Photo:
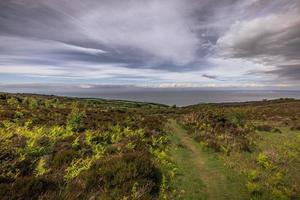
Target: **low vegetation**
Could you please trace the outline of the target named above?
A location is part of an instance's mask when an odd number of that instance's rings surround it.
[[[292,99],[282,99],[270,101],[228,104],[206,104],[183,107],[123,101],[112,101],[97,99],[85,99],[50,96],[0,93],[0,199],[144,199],[300,199],[300,133],[299,129],[300,115],[300,102]]]
[[[247,177],[246,187],[249,193],[250,199],[272,199],[285,200],[300,199],[300,175],[299,171],[300,167],[300,133],[298,127],[300,116],[300,102],[290,99],[279,99],[279,100],[249,103],[208,105],[191,106],[183,109],[185,114],[177,119],[188,130],[190,134],[197,142],[214,150],[223,161],[225,165],[234,170],[242,176]]]

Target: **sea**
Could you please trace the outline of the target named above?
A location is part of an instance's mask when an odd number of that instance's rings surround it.
[[[26,87],[22,88],[4,88],[0,86],[0,92],[25,93],[32,93],[72,97],[87,98],[97,98],[113,100],[124,100],[131,101],[155,103],[180,106],[185,106],[203,103],[217,103],[240,102],[258,101],[285,98],[289,98],[300,99],[300,90],[227,90],[214,90],[194,88],[147,88],[135,87],[113,86],[103,86],[95,88],[77,88],[59,89],[59,87],[53,88],[47,88],[43,87],[39,88]]]
[[[192,90],[184,89],[143,89],[135,90],[121,89],[117,90],[113,89],[114,90],[104,90],[94,91],[88,92],[88,91],[56,93],[58,95],[76,97],[87,97],[107,99],[121,100],[125,100],[143,102],[147,102],[171,105],[184,106],[202,103],[216,103],[239,102],[258,101],[265,100],[269,100],[281,98],[291,98],[300,99],[300,91],[272,90],[215,90],[211,91],[190,89]]]

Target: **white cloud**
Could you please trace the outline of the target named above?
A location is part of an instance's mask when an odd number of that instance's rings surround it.
[[[196,57],[196,51],[201,41],[196,34],[191,31],[191,27],[194,22],[188,16],[186,12],[187,3],[177,0],[168,0],[164,1],[155,0],[151,1],[140,1],[120,2],[116,3],[110,2],[103,3],[98,6],[91,8],[89,12],[85,12],[77,16],[78,24],[87,36],[101,43],[114,47],[123,47],[134,48],[145,52],[165,61],[170,61],[178,64],[182,64],[193,61]]]
[[[1,55],[9,54],[8,55],[32,56],[32,57],[38,54],[54,51],[54,50],[59,51],[65,51],[69,50],[70,51],[86,53],[91,54],[100,54],[107,53],[106,51],[99,49],[90,48],[77,46],[63,43],[64,42],[55,41],[43,40],[31,38],[25,38],[14,36],[6,36],[0,35],[1,47],[0,45]]]
[[[54,67],[48,67],[42,66],[44,67],[38,66],[27,66],[24,65],[20,66],[0,66],[0,73],[11,74],[31,75],[34,76],[59,76],[64,74],[65,73],[61,70]]]

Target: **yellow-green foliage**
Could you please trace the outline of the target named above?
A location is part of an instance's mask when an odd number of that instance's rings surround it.
[[[249,192],[253,193],[257,193],[261,192],[261,185],[260,184],[255,182],[249,182],[251,181],[247,182],[246,186]]]
[[[208,107],[198,112],[192,112],[187,114],[182,117],[181,122],[189,131],[189,133],[196,141],[206,145],[211,148],[229,155],[231,151],[246,151],[248,152],[252,151],[254,144],[255,132],[252,123],[247,121],[247,117],[245,113],[241,111],[237,111],[227,112],[221,108],[213,107],[215,108]]]
[[[84,100],[79,100],[75,103],[71,99],[57,97],[60,100],[34,96],[11,96],[0,96],[1,109],[0,116],[0,199],[6,199],[6,194],[10,194],[12,199],[88,199],[96,197],[100,199],[120,199],[124,198],[133,199],[156,199],[159,195],[159,187],[167,200],[168,179],[175,174],[167,169],[169,162],[164,150],[166,141],[162,132],[162,119],[147,112],[144,105],[139,105],[139,110],[135,111],[137,105],[129,103],[124,107],[123,103],[117,103],[113,105],[100,103],[96,101],[86,105]],[[126,119],[130,116],[130,124]],[[161,185],[161,176],[164,181]],[[160,174],[163,167],[164,173]],[[135,109],[127,109],[131,107]]]
[[[38,107],[38,100],[34,98],[29,98],[29,102],[27,103],[29,103],[29,107],[32,109],[37,109]]]
[[[7,103],[12,106],[18,106],[19,105],[19,101],[14,97],[9,97],[11,98],[7,99]]]
[[[257,157],[256,159],[258,163],[258,164],[267,169],[272,169],[274,167],[271,162],[267,155],[263,153],[260,153]]]
[[[68,137],[74,134],[73,133],[73,132],[68,130],[61,126],[53,126],[50,130],[48,135],[50,135],[48,136],[54,139],[61,138],[59,137],[63,138]]]
[[[45,164],[46,164],[45,158],[41,158],[41,160],[40,158],[37,164],[36,171],[36,176],[40,176],[48,172],[49,170],[45,168]]]
[[[74,103],[72,106],[72,108],[71,112],[68,117],[67,126],[68,131],[77,131],[75,132],[82,131],[84,129],[83,120],[85,113],[81,111],[80,111],[78,103]]]
[[[52,108],[50,107],[56,108],[57,107],[58,99],[54,98],[55,99],[49,99],[44,101],[44,104],[46,108]]]
[[[258,174],[257,170],[250,170],[248,174],[248,179],[251,181],[257,181],[259,177],[258,178]]]
[[[80,147],[79,136],[77,137],[76,138],[72,143],[72,147],[75,148],[79,148]]]
[[[294,199],[300,198],[299,190],[300,184],[299,174],[300,160],[300,137],[298,134],[294,139],[289,142],[283,142],[281,146],[273,147],[271,152],[266,151],[259,153],[256,158],[257,166],[255,170],[250,170],[248,173],[248,177],[249,181],[247,185],[248,190],[252,193],[260,193],[267,198],[283,200]]]
[[[66,174],[65,174],[64,178],[69,181],[78,176],[82,171],[87,170],[89,169],[93,161],[93,158],[89,157],[84,159],[82,158],[74,160],[66,170]]]
[[[16,111],[14,117],[15,119],[19,119],[23,117],[24,115],[22,112],[18,111]]]

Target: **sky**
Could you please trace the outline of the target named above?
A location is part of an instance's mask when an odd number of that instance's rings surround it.
[[[53,87],[87,89],[114,86],[125,86],[155,88],[199,88],[278,89],[295,90],[300,89],[300,0],[125,0],[0,0],[0,90],[11,88],[48,88]]]

